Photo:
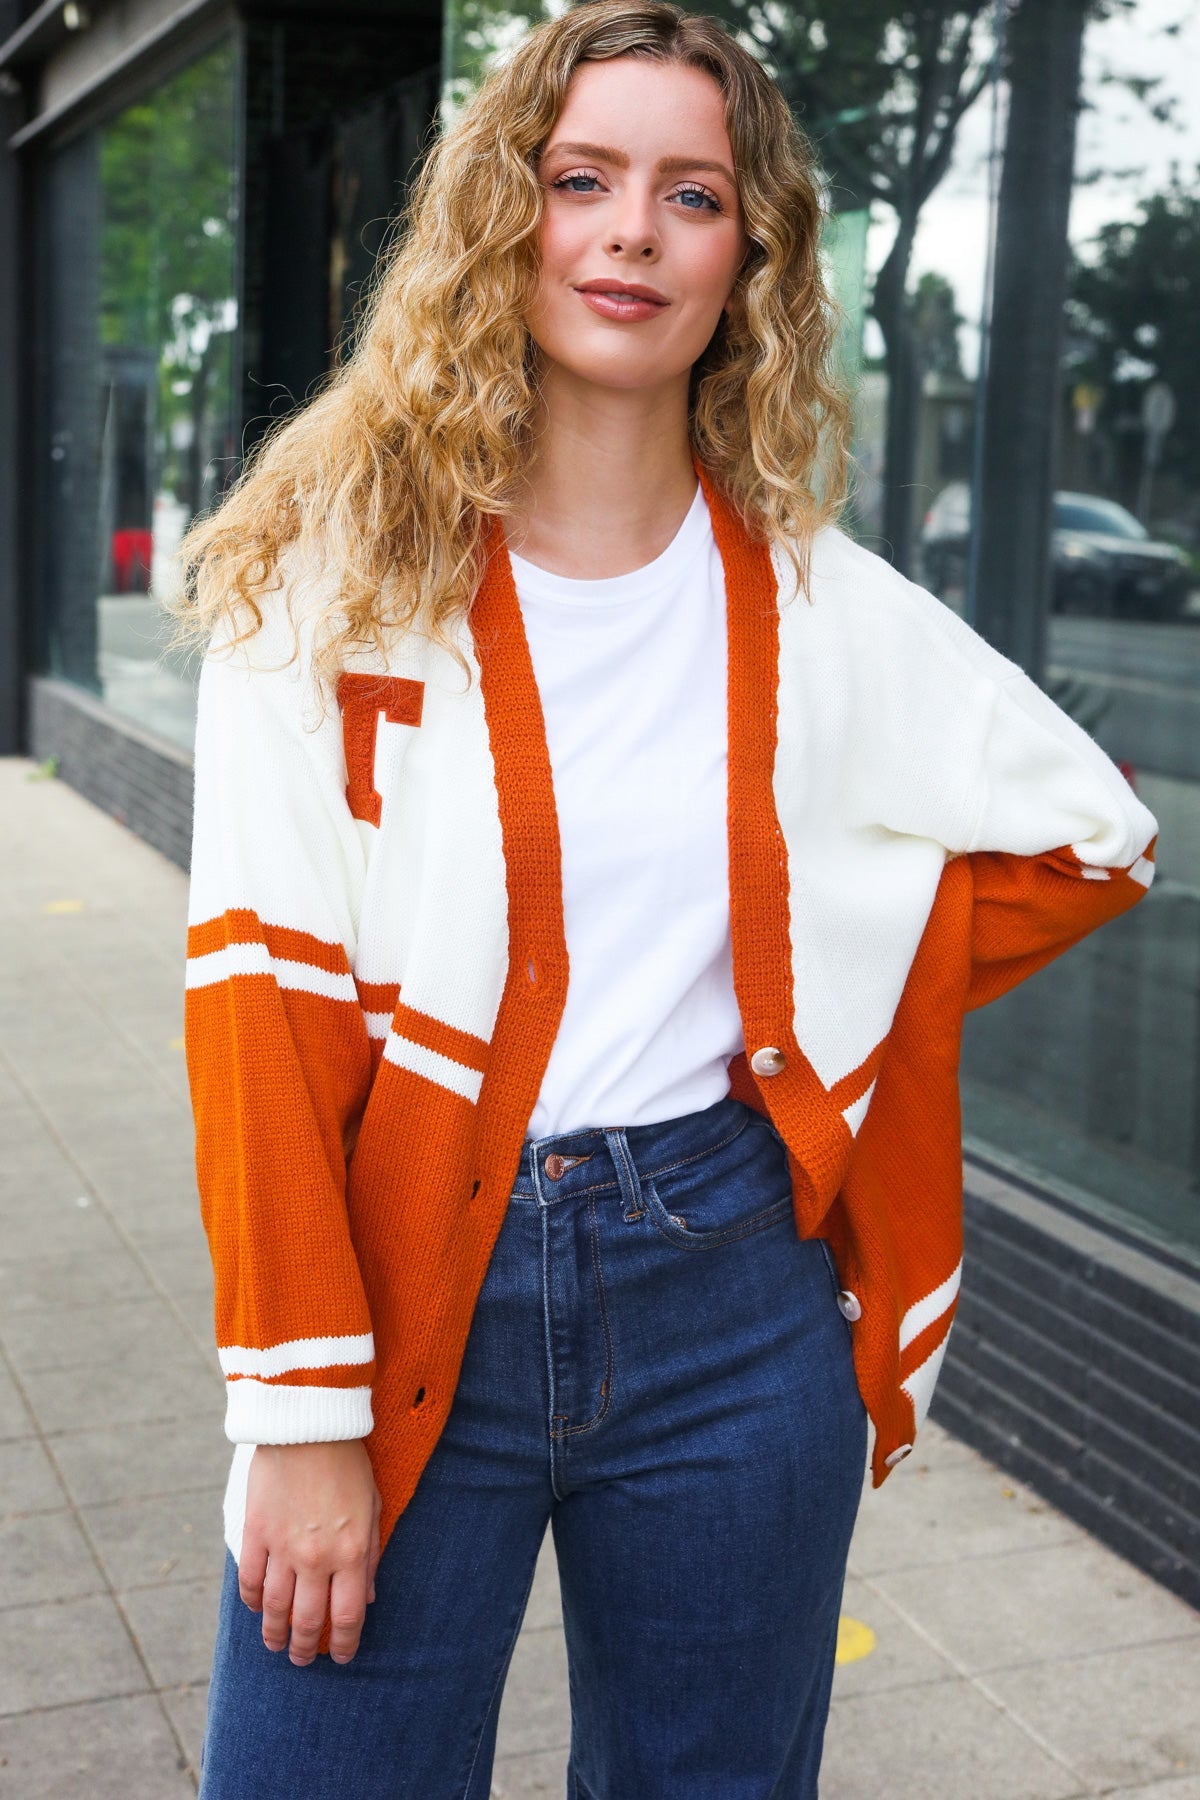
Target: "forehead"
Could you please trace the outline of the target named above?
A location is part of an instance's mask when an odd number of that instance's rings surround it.
[[[546,141],[546,150],[566,139],[587,138],[634,154],[711,156],[719,151],[732,164],[731,146],[725,122],[725,99],[715,79],[702,69],[647,57],[626,56],[581,64],[574,70],[560,114]]]

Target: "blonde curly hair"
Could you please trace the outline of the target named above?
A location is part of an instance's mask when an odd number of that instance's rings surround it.
[[[757,538],[782,542],[805,590],[813,533],[838,515],[846,497],[850,406],[834,370],[837,315],[818,260],[822,207],[813,153],[770,75],[717,21],[662,0],[582,0],[573,10],[533,28],[504,63],[492,71],[423,164],[346,356],[313,399],[280,423],[257,445],[218,508],[192,525],[182,544],[183,590],[164,606],[175,616],[174,645],[205,641],[219,624],[238,643],[263,624],[257,597],[280,588],[284,553],[331,573],[314,624],[312,667],[327,694],[350,653],[367,645],[385,654],[391,633],[415,626],[452,648],[455,626],[469,610],[482,572],[486,520],[507,515],[529,456],[538,412],[538,353],[525,322],[536,291],[543,194],[536,167],[579,63],[636,54],[709,72],[722,91],[749,247],[721,324],[690,374],[689,435],[694,454]]]

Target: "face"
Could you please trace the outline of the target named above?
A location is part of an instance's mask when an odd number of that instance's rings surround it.
[[[701,70],[637,56],[579,65],[537,168],[546,199],[540,240],[541,274],[537,299],[526,322],[549,364],[581,381],[616,388],[652,388],[684,377],[714,334],[747,247],[721,93],[714,79]]]

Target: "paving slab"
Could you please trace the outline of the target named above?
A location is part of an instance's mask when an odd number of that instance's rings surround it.
[[[117,1697],[149,1690],[150,1682],[116,1605],[108,1594],[97,1594],[82,1599],[6,1609],[1,1615],[4,1629],[0,1633],[0,1716],[88,1700]]]
[[[107,1585],[73,1513],[66,1510],[22,1515],[0,1521],[0,1622],[9,1610],[48,1601],[63,1601],[106,1591]]]
[[[1200,1778],[1188,1776],[1180,1779],[1171,1779],[1145,1786],[1108,1791],[1107,1800],[1200,1800]]]
[[[35,1430],[34,1421],[16,1385],[4,1369],[0,1367],[0,1442],[30,1436]]]
[[[839,1800],[914,1800],[921,1795],[937,1796],[937,1800],[1071,1800],[1089,1790],[1077,1774],[1039,1746],[1012,1720],[999,1711],[966,1679],[835,1700],[831,1707],[821,1774],[822,1791]]]
[[[88,1304],[104,1299],[141,1298],[152,1292],[148,1269],[141,1264],[131,1246],[117,1238],[111,1248],[86,1250],[76,1249],[54,1254],[38,1253],[17,1261],[0,1259],[0,1319],[7,1323],[21,1308],[60,1304]]]
[[[121,1590],[193,1580],[222,1573],[224,1557],[213,1526],[221,1517],[223,1486],[150,1497],[142,1496],[86,1507],[81,1514],[102,1566],[113,1587]]]
[[[206,1681],[161,1690],[159,1698],[187,1758],[189,1770],[193,1780],[198,1784],[202,1743],[204,1733],[208,1685]]]
[[[35,1711],[0,1721],[0,1792],[17,1800],[171,1800],[196,1792],[176,1737],[157,1697],[145,1696]]]
[[[35,1436],[4,1443],[0,1451],[0,1520],[19,1514],[37,1514],[66,1507],[67,1497],[43,1445]]]
[[[1200,1636],[1055,1661],[1050,1681],[1044,1665],[994,1672],[985,1684],[1012,1712],[1054,1746],[1100,1790],[1119,1784],[1186,1775],[1200,1778]]]
[[[106,1363],[129,1362],[140,1367],[156,1360],[171,1363],[193,1361],[198,1353],[194,1338],[169,1305],[148,1288],[142,1297],[117,1300],[106,1298],[91,1303],[22,1309],[6,1318],[3,1329],[4,1343],[18,1375],[96,1367]]]
[[[220,1387],[213,1382],[208,1404],[191,1417],[127,1424],[118,1432],[106,1427],[61,1434],[53,1440],[53,1454],[67,1489],[78,1506],[179,1493],[225,1483],[233,1451],[220,1426],[224,1409]],[[216,1517],[209,1528],[219,1538],[222,1524]]]
[[[849,1648],[858,1653],[835,1667],[834,1694],[838,1698],[958,1678],[959,1671],[922,1633],[915,1629],[880,1593],[852,1575],[847,1577],[842,1608],[843,1620],[851,1621],[852,1637],[848,1631]],[[862,1626],[870,1635],[865,1640],[856,1628]]]
[[[565,1749],[569,1743],[570,1729],[565,1640],[558,1626],[533,1627],[523,1626],[514,1649],[497,1726],[496,1753],[511,1756],[549,1750]],[[631,1687],[631,1703],[635,1703],[636,1682]]]
[[[1032,1491],[978,1458],[906,1470],[903,1482],[891,1477],[882,1489],[867,1491],[862,1500],[854,1542],[853,1565],[856,1574],[870,1576],[907,1568],[928,1567],[969,1558],[1085,1541],[1086,1534]]]
[[[177,1584],[126,1590],[119,1598],[157,1687],[175,1687],[205,1682],[210,1672],[224,1557],[223,1545],[212,1545],[213,1575]]]
[[[211,1411],[213,1375],[202,1366],[199,1354],[189,1345],[186,1354],[172,1361],[155,1361],[139,1365],[105,1362],[89,1367],[83,1374],[77,1369],[36,1371],[23,1376],[24,1389],[47,1434],[104,1424],[116,1429],[130,1423],[153,1420],[171,1420],[200,1410]]]
[[[568,1758],[568,1749],[513,1755],[497,1755],[494,1762],[490,1800],[552,1800],[561,1800],[565,1792],[565,1775]]]
[[[930,1568],[902,1569],[873,1578],[883,1595],[894,1602],[907,1618],[918,1620],[931,1639],[965,1671],[977,1673],[1030,1663],[1049,1664],[1090,1651],[1172,1639],[1185,1640],[1200,1634],[1200,1614],[1096,1542],[1085,1537],[1061,1544],[991,1556],[975,1556]]]

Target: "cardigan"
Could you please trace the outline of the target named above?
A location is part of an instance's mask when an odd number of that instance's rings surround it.
[[[381,1495],[383,1544],[414,1490],[449,1412],[476,1299],[502,1219],[564,1002],[567,978],[554,795],[538,696],[500,521],[489,519],[485,572],[454,639],[468,667],[418,629],[348,656],[324,718],[312,695],[313,601],[336,591],[334,572],[285,551],[280,589],[260,596],[264,626],[238,647],[215,631],[199,675],[184,1032],[201,1211],[214,1265],[216,1342],[227,1385],[226,1435],[238,1445],[364,1437]],[[730,1092],[769,1117],[786,1143],[797,1234],[827,1238],[837,1264],[860,1391],[871,1423],[874,1485],[909,1452],[927,1411],[956,1308],[962,1265],[962,1171],[958,1065],[962,1020],[1142,898],[1151,884],[1158,823],[1111,760],[1028,676],[943,604],[832,525],[815,535],[807,595],[780,544],[758,541],[699,464],[725,571],[728,662],[728,840],[734,983],[747,1048],[730,1063]]]

